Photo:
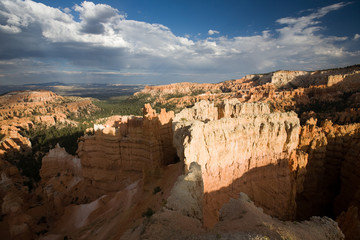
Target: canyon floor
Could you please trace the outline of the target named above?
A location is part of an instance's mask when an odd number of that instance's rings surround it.
[[[277,71],[265,74],[256,74],[215,84],[181,83],[167,85],[124,88],[117,95],[115,87],[107,99],[103,98],[106,91],[83,97],[57,94],[46,88],[7,92],[0,96],[0,234],[2,239],[225,239],[360,239],[360,64],[344,68],[313,71]],[[51,88],[69,90],[66,86],[55,85]],[[96,99],[97,94],[101,94],[102,99]],[[139,91],[127,97],[135,89]]]

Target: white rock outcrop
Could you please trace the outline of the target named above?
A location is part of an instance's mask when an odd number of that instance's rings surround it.
[[[231,99],[217,107],[212,103],[204,101],[195,104],[194,108],[182,110],[173,120],[174,144],[181,161],[185,162],[185,171],[194,162],[201,166],[202,176],[204,183],[204,214],[218,216],[218,210],[228,199],[241,191],[246,192],[259,205],[264,208],[267,213],[286,219],[294,217],[295,201],[296,176],[291,172],[292,164],[297,161],[295,152],[299,141],[300,124],[297,115],[293,112],[280,113],[280,112],[271,113],[268,105],[261,103],[241,103],[235,99]],[[212,217],[204,217],[209,220]]]

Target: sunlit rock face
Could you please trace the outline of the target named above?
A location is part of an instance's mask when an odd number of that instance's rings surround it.
[[[94,105],[90,99],[75,97],[63,97],[50,91],[42,90],[37,91],[14,91],[0,96],[0,135],[2,139],[0,139],[0,157],[6,155],[6,158],[13,159],[15,154],[25,155],[31,152],[31,141],[22,135],[21,131],[33,129],[40,126],[43,127],[49,127],[63,125],[68,125],[75,126],[79,123],[70,119],[70,116],[88,115],[99,109]]]
[[[175,116],[173,125],[174,135],[174,145],[177,149],[177,154],[185,164],[185,171],[194,162],[201,166],[204,190],[203,201],[203,221],[206,226],[211,227],[219,220],[219,210],[224,203],[241,192],[247,193],[257,206],[263,208],[264,212],[282,219],[292,220],[297,219],[303,220],[308,219],[312,216],[330,216],[334,218],[338,216],[338,221],[347,236],[351,238],[358,232],[359,224],[358,212],[360,208],[359,203],[359,173],[358,169],[360,128],[360,124],[337,125],[328,120],[318,124],[316,119],[311,118],[301,127],[297,115],[292,112],[271,112],[268,106],[262,103],[241,103],[236,100],[226,100],[222,103],[217,105],[204,101],[195,104],[193,108],[185,109]]]
[[[104,125],[96,125],[94,129],[94,135],[90,136],[85,136],[79,144],[79,148],[78,153],[81,160],[82,170],[84,178],[89,180],[95,188],[99,188],[107,190],[115,190],[122,186],[123,182],[128,176],[124,173],[133,171],[136,176],[136,172],[146,175],[156,174],[156,169],[167,164],[172,163],[176,160],[175,150],[172,146],[172,134],[171,125],[174,112],[167,112],[163,109],[160,114],[157,114],[148,103],[144,108],[144,112],[143,117],[127,116],[114,118],[113,122],[109,121]]]
[[[146,87],[135,95],[149,97],[154,104],[169,105],[175,106],[178,111],[185,107],[192,106],[197,102],[204,100],[211,101],[219,104],[225,99],[237,98],[240,102],[261,102],[270,104],[271,108],[282,112],[292,110],[298,113],[302,123],[311,117],[317,118],[322,121],[326,119],[331,120],[335,123],[346,124],[352,122],[359,122],[360,116],[360,65],[350,66],[350,67],[335,69],[312,71],[294,71],[282,70],[261,74],[252,74],[239,79],[230,80],[214,84],[203,84],[181,83],[159,86],[152,86]]]
[[[175,184],[167,203],[162,209],[151,216],[151,218],[140,222],[134,227],[127,230],[120,239],[150,239],[154,240],[169,239],[245,239],[253,240],[260,239],[299,239],[317,240],[321,239],[326,240],[340,240],[345,238],[335,221],[327,217],[313,217],[307,221],[297,222],[283,221],[272,217],[264,213],[263,209],[255,206],[253,202],[245,193],[240,193],[236,198],[232,198],[221,207],[220,211],[219,221],[210,229],[205,229],[202,223],[203,219],[198,217],[201,212],[199,197],[199,192],[202,188],[201,179],[201,170],[199,165],[193,162],[187,174],[180,176]]]
[[[241,103],[236,100],[229,100],[218,106],[205,101],[198,103],[191,109],[185,109],[175,116],[173,127],[174,131],[174,144],[180,159],[184,161],[186,169],[193,161],[201,166],[204,185],[204,221],[211,225],[215,223],[218,216],[218,211],[223,203],[227,201],[230,196],[236,195],[241,191],[245,192],[268,213],[281,218],[290,219],[295,217],[295,195],[297,184],[297,176],[292,169],[300,169],[306,162],[306,154],[301,154],[296,152],[299,139],[300,126],[298,116],[294,113],[271,113],[269,108],[266,104],[258,103]]]

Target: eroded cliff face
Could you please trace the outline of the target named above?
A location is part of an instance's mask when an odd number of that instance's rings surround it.
[[[298,193],[297,198],[297,218],[304,219],[314,215],[326,215],[337,219],[339,225],[344,232],[346,237],[350,239],[358,239],[360,228],[360,220],[358,212],[360,199],[359,171],[360,143],[360,124],[337,125],[329,121],[323,122],[319,127],[316,120],[310,118],[301,130],[299,147],[308,153],[309,158],[303,187],[303,191]]]
[[[293,168],[297,169],[306,165],[306,158],[301,159],[301,155],[296,152],[299,139],[300,123],[295,113],[271,113],[268,105],[264,104],[250,103],[243,104],[235,99],[226,102],[216,108],[213,103],[205,102],[196,103],[192,109],[185,109],[174,118],[174,141],[180,160],[184,161],[186,167],[195,162],[201,166],[204,184],[204,220],[207,225],[212,226],[218,219],[218,210],[232,196],[236,196],[241,191],[245,192],[269,214],[284,219],[293,219],[295,215],[295,197],[297,176],[292,172]],[[304,161],[299,163],[299,159]]]
[[[121,239],[210,239],[226,238],[281,239],[344,239],[334,221],[326,217],[311,217],[315,215],[329,216],[336,220],[348,239],[357,239],[360,234],[359,143],[360,124],[337,125],[360,120],[359,65],[346,69],[328,70],[312,72],[294,71],[279,71],[267,74],[255,75],[216,84],[200,84],[184,83],[165,86],[146,87],[140,94],[155,96],[154,103],[171,104],[181,107],[193,105],[175,116],[172,112],[161,111],[159,115],[147,104],[144,109],[143,117],[127,116],[114,116],[88,130],[88,134],[80,139],[78,156],[72,156],[59,146],[49,152],[42,160],[41,181],[31,193],[25,185],[28,180],[12,165],[0,158],[0,201],[3,216],[0,222],[0,231],[5,239],[32,239],[45,233],[44,238],[105,239],[114,238]],[[19,134],[19,129],[28,129],[40,124],[51,126],[59,123],[72,124],[68,115],[84,111],[90,113],[93,109],[90,100],[63,98],[45,90],[6,95],[7,106],[0,101],[0,154],[9,154],[13,151],[25,154],[31,149],[30,141]],[[277,218],[288,220],[308,220],[301,223],[280,222]]]
[[[360,99],[359,95],[360,87],[360,66],[357,65],[344,68],[314,71],[288,71],[282,70],[264,74],[258,74],[248,75],[240,79],[226,81],[215,84],[199,84],[183,83],[160,86],[147,87],[136,95],[146,94],[152,97],[147,98],[155,104],[173,106],[174,109],[179,110],[185,107],[191,106],[202,100],[214,101],[217,104],[221,103],[224,99],[237,98],[242,102],[260,102],[269,103],[272,109],[282,112],[292,110],[299,114],[302,124],[311,117],[323,120],[327,119],[339,124],[345,124],[353,122],[358,122],[360,118]]]
[[[13,166],[6,161],[0,159],[0,199],[1,211],[2,217],[0,223],[0,230],[2,238],[7,239],[30,239],[33,237],[33,233],[30,227],[34,227],[34,219],[25,211],[29,208],[29,204],[27,201],[30,197],[27,186],[22,185],[27,179],[21,175],[17,168]]]
[[[337,125],[328,120],[318,124],[316,119],[311,118],[302,127],[296,114],[292,112],[285,113],[271,112],[268,105],[261,103],[241,103],[237,100],[227,100],[220,104],[216,105],[205,101],[197,103],[193,108],[185,109],[175,116],[173,125],[174,133],[174,142],[179,157],[185,164],[185,170],[194,162],[201,166],[204,185],[203,208],[203,219],[205,226],[212,227],[219,219],[219,210],[231,197],[235,198],[241,192],[248,194],[255,204],[263,209],[265,213],[287,220],[308,219],[312,216],[328,216],[338,220],[340,227],[344,229],[345,235],[351,239],[356,239],[356,234],[359,230],[359,173],[358,169],[360,128],[360,124]]]
[[[17,192],[12,190],[11,196],[0,191],[3,207],[3,213],[7,215],[3,227],[0,223],[0,228],[8,226],[7,235],[14,239],[32,239],[49,231],[46,237],[64,238],[64,236],[71,236],[77,239],[84,236],[94,239],[106,239],[110,236],[120,235],[149,208],[156,210],[160,209],[168,197],[175,181],[182,170],[181,163],[168,165],[177,161],[176,152],[172,145],[172,135],[171,124],[175,113],[162,110],[158,115],[148,103],[144,108],[143,117],[127,116],[115,116],[108,118],[104,124],[95,124],[93,129],[88,129],[87,134],[79,142],[78,156],[71,155],[58,145],[43,157],[40,172],[41,180],[31,195],[13,195]],[[7,182],[11,171],[7,169],[2,181]],[[108,219],[113,219],[113,223],[108,225]],[[96,228],[100,235],[93,233]],[[19,229],[14,234],[12,229]],[[154,194],[154,188],[159,190]],[[119,229],[118,224],[123,225]]]
[[[131,228],[122,235],[121,239],[150,239],[154,240],[161,239],[245,239],[253,240],[260,239],[306,239],[310,240],[329,239],[337,240],[344,239],[344,235],[339,228],[336,222],[329,218],[312,217],[310,220],[301,222],[285,222],[272,217],[264,213],[263,209],[256,207],[249,197],[243,192],[231,199],[220,208],[219,221],[210,229],[203,228],[203,218],[199,218],[199,214],[202,210],[199,191],[203,188],[201,181],[202,175],[201,166],[194,162],[191,165],[187,174],[180,176],[174,186],[166,205],[148,219],[138,223],[135,227]]]
[[[38,169],[41,162],[41,156],[45,153],[38,150],[24,134],[23,131],[29,131],[33,129],[68,125],[76,127],[77,123],[69,118],[81,114],[89,114],[98,109],[89,100],[73,97],[62,97],[50,91],[25,91],[13,92],[0,96],[0,196],[1,212],[0,231],[3,239],[36,239],[38,235],[49,229],[49,225],[55,216],[62,214],[63,206],[70,203],[74,192],[77,179],[73,174],[79,174],[65,161],[55,161],[70,155],[56,147],[42,164],[45,172],[41,175],[47,183],[46,188],[42,189],[34,179],[38,174]]]
[[[42,166],[40,170],[40,176],[43,181],[47,181],[51,178],[57,175],[64,174],[75,176],[82,176],[82,167],[79,158],[73,156],[67,153],[65,149],[60,147],[58,144],[54,149],[51,149],[47,155],[42,159]]]
[[[174,113],[163,110],[157,115],[148,103],[144,109],[144,117],[138,117],[131,116],[119,117],[112,122],[105,125],[95,125],[94,134],[85,136],[79,144],[78,154],[81,160],[83,177],[89,181],[93,187],[104,192],[109,191],[113,191],[122,187],[132,177],[139,176],[156,175],[159,168],[167,165],[176,161],[176,157],[175,150],[172,145],[172,135],[171,124]]]

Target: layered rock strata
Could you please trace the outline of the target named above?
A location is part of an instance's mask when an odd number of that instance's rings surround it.
[[[202,188],[198,181],[201,180],[201,170],[199,165],[192,163],[189,170],[188,174],[180,176],[175,184],[167,203],[168,204],[149,218],[141,222],[135,227],[131,228],[122,235],[121,239],[150,239],[152,240],[163,239],[249,239],[253,240],[260,239],[299,239],[317,240],[322,239],[327,240],[331,239],[336,240],[344,239],[344,235],[339,228],[336,222],[329,218],[312,217],[310,220],[301,222],[284,222],[265,214],[261,208],[256,207],[249,197],[245,193],[240,193],[236,199],[230,199],[220,210],[220,221],[211,229],[205,229],[202,224],[202,219],[197,218],[202,207],[195,203],[199,203],[199,191]]]
[[[120,117],[111,124],[105,125],[96,125],[94,128],[94,135],[88,135],[83,138],[79,144],[78,154],[81,160],[82,170],[83,177],[91,182],[93,187],[109,191],[119,189],[128,176],[125,172],[129,172],[133,171],[135,176],[137,171],[145,176],[155,174],[160,167],[176,161],[176,157],[175,150],[172,145],[172,134],[171,125],[174,112],[167,112],[163,109],[159,115],[147,104],[144,109],[144,117],[140,117],[130,116]]]
[[[48,127],[64,124],[76,126],[77,122],[69,119],[70,116],[77,116],[90,114],[98,109],[95,105],[93,105],[90,99],[86,99],[73,97],[62,97],[50,91],[40,90],[38,91],[23,91],[11,92],[0,96],[0,157],[6,154],[8,158],[12,159],[14,154],[18,154],[23,155],[31,150],[31,144],[28,138],[21,135],[21,130],[27,130],[32,129],[37,126]]]
[[[312,216],[328,216],[337,219],[346,236],[352,239],[356,239],[356,233],[360,230],[359,217],[360,202],[358,161],[359,155],[360,124],[337,125],[328,120],[318,124],[317,120],[311,118],[301,127],[295,113],[287,113],[271,112],[267,104],[259,103],[241,103],[237,100],[227,100],[217,105],[204,101],[195,104],[193,108],[184,109],[174,119],[174,144],[180,159],[184,161],[186,170],[193,163],[200,164],[202,171],[202,177],[204,186],[203,207],[203,219],[205,226],[213,226],[219,219],[219,210],[223,204],[240,192],[245,192],[253,199],[256,205],[263,208],[264,212],[282,219],[292,220],[297,219],[303,220],[308,219]]]
[[[135,95],[142,96],[151,96],[147,99],[157,105],[163,105],[174,106],[175,110],[180,110],[185,107],[193,106],[197,102],[204,100],[213,101],[217,104],[222,102],[224,99],[237,98],[242,102],[260,102],[269,103],[272,109],[279,111],[287,111],[292,110],[298,113],[303,123],[311,117],[317,118],[323,120],[328,119],[339,124],[345,124],[353,122],[359,122],[360,118],[360,65],[357,65],[344,68],[315,71],[310,72],[304,71],[286,71],[282,70],[264,74],[258,74],[248,75],[240,79],[230,80],[214,84],[200,84],[182,83],[160,86],[155,86],[147,87]]]
[[[360,147],[360,124],[337,125],[329,121],[324,121],[319,127],[316,120],[311,119],[301,128],[299,148],[308,153],[308,163],[306,167],[306,174],[302,192],[298,192],[296,197],[297,205],[297,218],[304,219],[314,215],[325,215],[330,216],[337,220],[346,237],[350,239],[358,239],[360,228],[360,219],[359,215],[360,203],[360,173],[359,169]]]
[[[300,126],[299,121],[295,113],[271,113],[269,107],[265,104],[248,103],[242,104],[234,98],[217,107],[212,103],[204,102],[197,103],[192,109],[185,109],[174,117],[174,144],[177,149],[178,155],[187,168],[194,162],[201,166],[204,185],[204,223],[211,225],[217,221],[219,208],[232,196],[236,195],[241,191],[245,192],[269,214],[286,219],[291,219],[295,217],[295,194],[297,186],[297,175],[291,171],[300,169],[306,165],[306,156],[296,152],[299,139]]]
[[[32,239],[35,237],[31,229],[35,224],[34,217],[27,213],[30,204],[29,203],[30,196],[28,187],[27,187],[22,184],[28,180],[20,174],[19,170],[8,162],[0,159],[0,207],[1,213],[0,230],[2,239],[14,239],[18,240],[23,239]]]
[[[67,153],[64,148],[61,148],[58,143],[55,148],[50,150],[48,154],[42,159],[42,166],[40,170],[40,176],[43,181],[47,181],[51,178],[57,175],[63,174],[67,174],[80,177],[82,176],[82,169],[80,159]]]

